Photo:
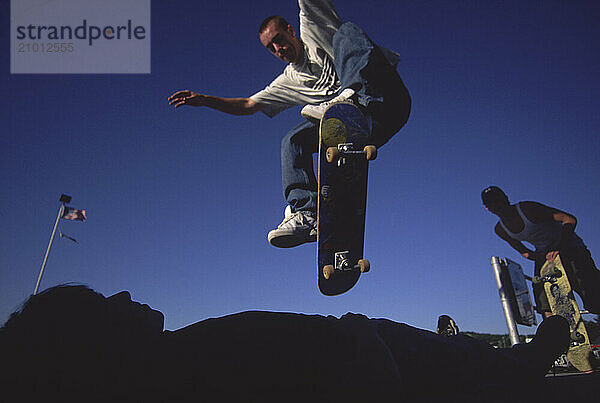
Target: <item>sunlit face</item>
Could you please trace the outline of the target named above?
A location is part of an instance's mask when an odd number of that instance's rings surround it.
[[[295,34],[293,27],[289,24],[285,30],[274,21],[271,21],[259,36],[261,43],[274,55],[281,60],[287,63],[298,63],[301,58],[303,50],[302,44]]]
[[[164,324],[164,315],[159,311],[151,309],[148,305],[133,301],[132,302],[130,292],[123,291],[106,298],[106,299],[113,313],[126,323],[129,330],[137,330],[146,331],[154,333],[158,332],[162,332]]]

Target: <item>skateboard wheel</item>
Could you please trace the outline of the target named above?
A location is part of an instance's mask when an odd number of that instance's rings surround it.
[[[372,145],[368,145],[364,147],[364,151],[366,155],[366,158],[368,161],[375,160],[377,156],[377,150],[376,146]]]
[[[339,155],[339,151],[337,147],[329,147],[326,152],[326,158],[327,162],[331,163],[335,161]]]
[[[370,264],[369,260],[365,259],[361,259],[358,261],[358,265],[361,273],[365,273],[369,271],[370,269]]]
[[[323,274],[326,280],[329,280],[331,276],[332,276],[334,272],[334,268],[333,265],[325,265],[323,268]]]

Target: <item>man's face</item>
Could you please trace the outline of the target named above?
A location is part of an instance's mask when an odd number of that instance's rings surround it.
[[[302,45],[299,39],[296,37],[295,32],[291,25],[288,25],[286,29],[284,29],[278,25],[275,21],[271,21],[263,32],[259,36],[261,43],[273,54],[278,58],[286,63],[298,63],[302,55],[303,49]]]
[[[140,331],[145,332],[157,333],[162,332],[164,324],[164,316],[160,311],[154,310],[147,305],[132,301],[130,292],[124,291],[106,298],[112,311],[114,316],[118,317],[122,321],[127,324],[131,331],[136,332]]]
[[[496,199],[488,200],[484,205],[485,208],[492,213],[498,215],[502,215],[507,209],[510,205],[506,200],[502,198],[500,198]]]

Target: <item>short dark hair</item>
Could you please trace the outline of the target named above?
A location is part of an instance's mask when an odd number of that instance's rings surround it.
[[[85,286],[79,285],[60,285],[46,290],[28,298],[0,329],[0,353],[3,358],[2,370],[6,370],[2,380],[7,382],[9,390],[27,396],[22,400],[27,401],[35,391],[46,390],[51,399],[61,396],[60,391],[69,390],[63,401],[74,401],[74,396],[80,395],[93,385],[107,366],[96,371],[95,362],[100,357],[105,357],[107,349],[95,349],[103,340],[102,327],[104,319],[99,308],[105,305],[103,296]]]
[[[60,399],[65,402],[86,400],[86,396],[92,400],[100,396],[107,396],[103,401],[114,401],[120,396],[125,400],[135,400],[135,396],[127,396],[139,392],[134,383],[136,374],[144,375],[145,364],[141,359],[152,351],[143,339],[131,337],[121,330],[122,325],[111,310],[106,297],[83,285],[59,285],[28,298],[21,308],[16,311],[0,329],[0,356],[3,360],[0,369],[0,387],[3,394],[14,395],[18,393],[24,401],[32,401],[42,391],[50,401]]]
[[[290,24],[282,17],[278,15],[274,15],[268,17],[264,19],[259,28],[259,35],[262,34],[267,27],[272,21],[278,26],[283,29],[287,29],[287,28]]]
[[[508,198],[504,191],[497,186],[492,185],[484,189],[481,193],[481,198],[484,205],[489,205],[491,202],[500,200],[508,203]]]
[[[27,334],[32,333],[37,333],[41,327],[48,326],[62,328],[67,331],[66,326],[74,320],[81,321],[89,318],[89,313],[86,309],[97,306],[104,300],[103,296],[84,285],[63,284],[49,288],[38,294],[30,296],[17,311],[12,314],[2,328],[3,331]]]

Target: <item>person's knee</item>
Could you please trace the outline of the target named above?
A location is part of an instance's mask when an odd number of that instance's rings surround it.
[[[375,142],[378,147],[384,144],[403,128],[408,121],[411,109],[411,100],[407,90],[406,92],[395,96],[386,97],[383,103],[374,101],[366,108],[373,119],[373,137]]]
[[[316,124],[307,121],[300,124],[288,132],[282,139],[281,146],[282,156],[294,154],[300,152],[307,152],[307,150],[312,152],[316,151],[318,140],[318,130]]]
[[[282,139],[281,142],[281,155],[283,156],[289,154],[291,146],[291,141],[293,134],[290,130]]]
[[[394,133],[401,129],[408,121],[410,114],[412,105],[412,101],[409,93],[407,89],[400,80],[400,85],[397,86],[397,92],[390,97],[393,99],[392,104],[392,110],[390,111],[390,115],[394,122],[392,129],[395,129]]]
[[[282,156],[290,154],[293,147],[295,141],[295,137],[301,132],[304,124],[300,124],[292,129],[282,138],[281,145],[281,150]]]

